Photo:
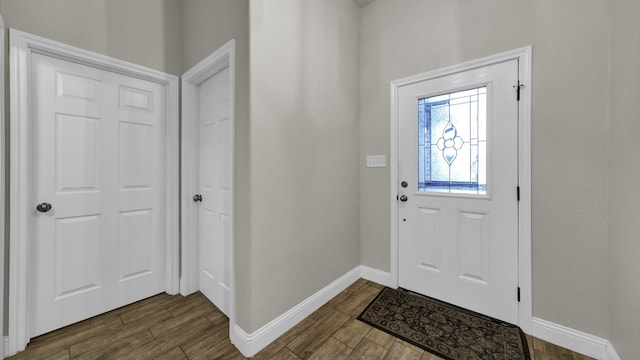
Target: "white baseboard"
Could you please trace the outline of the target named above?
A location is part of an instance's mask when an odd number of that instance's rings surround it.
[[[384,286],[390,286],[391,280],[391,276],[389,272],[386,272],[376,269],[362,265],[360,266],[361,272],[360,276],[364,279],[380,284]]]
[[[245,357],[251,357],[268,345],[305,318],[310,315],[361,277],[361,267],[358,266],[286,312],[254,332],[249,334],[236,325],[231,332],[231,341]]]
[[[0,347],[0,355],[0,359],[3,359],[9,356],[8,351],[9,336],[5,336],[1,338],[2,343]]]
[[[532,336],[582,354],[601,360],[620,360],[612,344],[608,340],[589,334],[544,320],[537,318],[532,318]]]

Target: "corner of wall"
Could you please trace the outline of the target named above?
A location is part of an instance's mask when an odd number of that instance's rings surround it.
[[[363,271],[361,266],[358,266],[306,299],[276,318],[252,333],[248,333],[239,326],[234,326],[230,331],[230,335],[231,341],[245,357],[252,357],[291,328],[310,315],[361,277]]]

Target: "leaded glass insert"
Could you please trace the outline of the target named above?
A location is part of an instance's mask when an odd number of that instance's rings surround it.
[[[418,99],[418,177],[419,191],[426,192],[472,194],[485,195],[487,190],[486,177],[486,151],[487,147],[486,128],[486,86],[424,98]]]

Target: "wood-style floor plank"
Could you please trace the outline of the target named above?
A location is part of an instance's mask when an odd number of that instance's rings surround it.
[[[231,343],[226,341],[219,343],[194,357],[191,359],[198,360],[236,360],[245,359]]]
[[[125,325],[146,318],[150,315],[162,310],[168,313],[167,309],[177,304],[185,304],[196,298],[177,296],[170,296],[166,294],[160,294],[153,297],[116,310],[112,313],[119,315]]]
[[[352,317],[346,324],[333,334],[333,338],[340,342],[344,344],[348,347],[352,349],[356,347],[357,345],[368,332],[370,330],[370,326]]]
[[[320,346],[313,354],[308,360],[341,360],[345,359],[350,354],[351,350],[348,346],[332,337],[331,337]]]
[[[266,347],[253,357],[253,360],[259,360],[278,359],[277,355],[292,341],[298,337],[309,328],[317,322],[312,317],[307,317],[273,342]],[[291,352],[287,348],[286,352]],[[299,359],[297,355],[295,359]]]
[[[422,355],[424,351],[419,351],[400,342],[396,341],[392,345],[384,359],[385,360],[421,360]]]
[[[359,315],[362,311],[375,297],[381,290],[383,286],[375,286],[374,284],[362,286],[355,292],[342,302],[337,305],[336,309],[350,316],[355,316]]]
[[[147,330],[130,333],[126,337],[118,336],[118,338],[110,341],[101,340],[100,345],[85,351],[75,353],[71,352],[71,358],[77,360],[82,360],[105,359],[114,358],[120,354],[125,354],[130,352],[134,349],[138,349],[154,340],[152,334]]]
[[[147,342],[147,339],[153,340],[153,336],[148,329],[156,324],[171,318],[171,316],[166,309],[157,309],[157,311],[149,314],[143,321],[130,322],[109,332],[110,336],[103,336],[107,332],[96,334],[96,335],[78,342],[70,346],[70,353],[73,358],[85,358],[89,359],[104,353],[111,353],[121,348],[126,347],[129,341],[131,346],[138,346]]]
[[[186,297],[161,294],[33,339],[27,350],[7,359],[12,360],[148,360],[246,360],[230,342],[228,319],[199,292]],[[342,360],[365,359],[396,360],[442,360],[432,354],[361,322],[355,319],[382,289],[380,285],[360,279],[277,339],[255,356],[253,360]],[[592,359],[527,335],[532,360],[588,360]]]
[[[204,332],[186,341],[181,347],[183,351],[189,359],[194,358],[223,342],[229,342],[228,331],[228,324],[214,325],[214,327],[208,329]]]
[[[303,360],[307,359],[345,323],[349,320],[349,316],[339,311],[334,309],[325,316],[322,320],[318,321],[290,343],[287,347],[295,354]]]
[[[386,333],[375,328],[371,328],[365,337],[370,340],[380,345],[386,349],[389,349],[396,340],[396,338]]]
[[[206,318],[202,317],[191,321],[186,322],[181,326],[176,328],[174,332],[166,334],[156,339],[121,356],[117,356],[116,359],[127,360],[154,359],[168,351],[177,345],[179,346],[185,343],[190,339],[207,330],[214,326]]]
[[[350,360],[365,359],[372,360],[379,359],[383,359],[386,354],[388,350],[372,341],[366,338],[364,338],[348,356],[347,359]]]
[[[155,360],[189,360],[188,358],[182,351],[179,347],[174,347],[176,348],[173,348],[168,352],[156,358]]]

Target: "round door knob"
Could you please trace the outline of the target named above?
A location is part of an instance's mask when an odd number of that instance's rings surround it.
[[[49,211],[52,209],[52,205],[48,203],[41,203],[36,206],[37,211],[44,213]]]
[[[401,195],[399,198],[400,201],[405,202],[409,199],[408,198],[406,195]]]

